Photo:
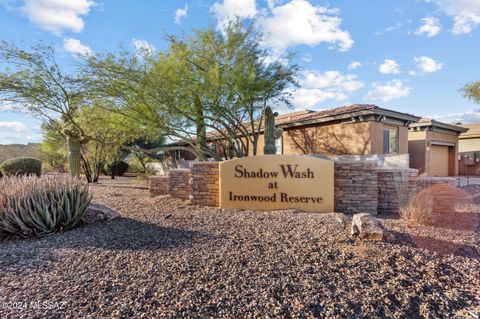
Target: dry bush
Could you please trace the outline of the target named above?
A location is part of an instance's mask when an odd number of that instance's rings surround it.
[[[423,225],[431,224],[434,222],[433,199],[431,195],[430,190],[426,189],[413,196],[411,196],[406,205],[402,205],[399,209],[401,218],[409,225],[413,226],[418,224]]]
[[[433,201],[433,197],[430,189],[426,187],[425,183],[420,180],[416,186],[412,188],[409,183],[409,177],[402,174],[402,179],[396,181],[396,190],[398,195],[400,216],[407,224],[412,226],[420,224],[432,224],[434,220]]]

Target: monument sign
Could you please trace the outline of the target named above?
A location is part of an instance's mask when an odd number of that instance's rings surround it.
[[[260,210],[271,210],[293,208],[311,212],[332,212],[334,208],[334,161],[305,156],[291,155],[264,155],[231,160],[220,163],[220,208],[238,208]]]

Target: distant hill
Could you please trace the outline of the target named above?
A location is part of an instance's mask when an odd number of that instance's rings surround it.
[[[14,144],[4,145],[0,144],[0,163],[8,159],[16,157],[33,157],[42,158],[42,154],[40,144],[36,143],[31,143],[26,145],[20,144]]]

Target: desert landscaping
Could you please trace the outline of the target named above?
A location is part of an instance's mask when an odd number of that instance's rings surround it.
[[[386,241],[374,242],[356,240],[350,236],[351,216],[333,213],[321,214],[288,210],[267,212],[223,209],[190,205],[185,201],[164,196],[151,198],[145,183],[122,177],[114,181],[104,178],[96,185],[92,186],[94,203],[104,204],[118,212],[119,218],[94,223],[39,239],[5,241],[0,246],[0,294],[3,307],[0,311],[3,318],[51,318],[102,317],[131,318],[219,317],[294,318],[329,317],[367,318],[477,318],[480,310],[480,280],[479,199],[477,186],[464,188],[471,204],[458,211],[464,220],[442,225],[409,227],[397,216],[379,216],[380,220],[390,235]],[[29,305],[21,309],[15,309],[33,301],[44,302],[44,308],[36,309]]]
[[[480,94],[479,61],[480,0],[341,1],[295,0],[116,1],[112,0],[0,0],[0,319],[202,318],[371,318],[480,319]]]

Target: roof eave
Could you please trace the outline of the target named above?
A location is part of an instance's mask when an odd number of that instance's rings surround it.
[[[436,121],[430,121],[426,122],[421,122],[413,123],[409,126],[413,128],[418,127],[418,128],[425,127],[439,128],[455,132],[459,134],[467,132],[470,129],[462,127],[448,124]]]
[[[362,110],[340,114],[336,115],[317,118],[309,120],[305,120],[296,122],[281,124],[280,127],[290,128],[309,125],[315,124],[326,123],[340,120],[349,119],[353,117],[356,117],[368,115],[383,115],[387,117],[407,122],[413,122],[417,121],[421,118],[419,117],[408,114],[389,110],[380,108],[376,108],[374,109]]]

